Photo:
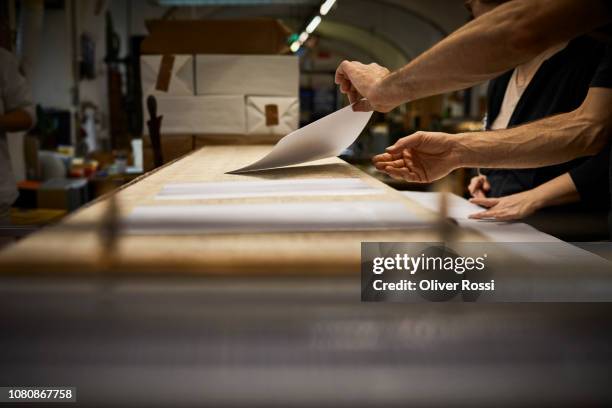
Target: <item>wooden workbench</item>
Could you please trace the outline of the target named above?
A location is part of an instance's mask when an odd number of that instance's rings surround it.
[[[57,225],[47,228],[24,239],[0,253],[0,272],[11,274],[45,273],[90,274],[109,272],[142,274],[173,273],[206,274],[358,274],[360,262],[360,242],[365,241],[437,241],[440,237],[436,228],[400,231],[221,234],[178,236],[145,236],[121,235],[112,246],[104,245],[99,233],[101,224],[108,218],[109,196],[88,206],[76,212]],[[209,146],[196,151],[175,162],[147,175],[129,186],[114,193],[114,200],[120,214],[126,215],[136,206],[149,204],[164,205],[173,204],[167,201],[155,201],[155,196],[166,183],[299,178],[359,177],[367,183],[384,189],[384,193],[376,196],[298,197],[182,201],[181,204],[223,203],[288,202],[328,199],[339,200],[391,200],[403,202],[407,208],[425,219],[435,220],[435,215],[374,178],[337,158],[323,160],[306,165],[260,172],[249,175],[229,175],[225,172],[241,167],[265,155],[272,146]]]

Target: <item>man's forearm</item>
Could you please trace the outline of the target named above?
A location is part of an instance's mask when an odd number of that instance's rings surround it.
[[[515,168],[528,168],[545,166],[563,163],[578,157],[593,155],[603,148],[608,140],[610,128],[605,123],[591,119],[575,112],[570,112],[520,126],[507,129],[485,132],[456,134],[456,140],[460,167]]]
[[[31,128],[33,124],[33,120],[29,113],[22,109],[19,109],[9,112],[4,115],[0,115],[0,129],[9,132],[25,131]]]
[[[393,101],[395,105],[428,96],[466,88],[495,77],[525,62],[553,45],[566,41],[603,25],[611,20],[609,5],[605,4],[607,0],[514,0],[498,7],[492,11],[467,24],[443,40],[401,69],[391,74],[381,82],[379,93]]]

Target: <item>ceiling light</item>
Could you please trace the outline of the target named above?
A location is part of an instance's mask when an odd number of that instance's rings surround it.
[[[299,49],[301,45],[299,41],[294,41],[290,46],[290,50],[294,53],[296,53]]]
[[[321,17],[317,15],[318,16],[315,16],[307,26],[305,31],[309,34],[311,34],[317,27],[320,23],[321,21]]]
[[[330,11],[334,4],[335,4],[336,0],[327,0],[321,5],[320,9],[320,13],[323,17],[324,16]]]

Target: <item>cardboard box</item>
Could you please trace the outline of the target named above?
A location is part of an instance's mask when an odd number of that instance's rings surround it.
[[[299,100],[295,97],[267,97],[247,96],[246,100],[247,124],[247,131],[248,135],[265,134],[284,136],[292,132],[298,128],[299,120]]]
[[[275,145],[283,136],[270,134],[258,135],[241,135],[219,134],[207,134],[205,135],[195,135],[195,139],[194,150],[207,146],[230,145],[255,145],[259,144],[268,145]]]
[[[163,116],[161,127],[162,140],[165,135],[182,134],[246,134],[245,103],[244,95],[220,95],[218,96],[161,96],[157,97],[158,114]],[[145,121],[144,128],[145,134],[149,133],[145,122],[149,120],[149,112],[145,109],[143,116]]]
[[[141,54],[147,54],[289,54],[287,39],[292,32],[278,20],[272,19],[259,18],[259,19],[203,20],[149,20],[145,23],[150,34],[141,42]]]
[[[37,199],[39,208],[58,209],[73,211],[80,207],[89,201],[89,199],[86,179],[72,179],[54,178],[43,183],[38,190]]]
[[[166,136],[162,135],[161,141],[162,149],[162,154],[165,164],[183,156],[191,152],[194,148],[194,136],[189,134],[188,135],[182,134],[184,135],[176,135]],[[148,136],[143,136],[143,161],[144,171],[150,171],[155,168],[153,158],[153,151],[150,139]]]
[[[288,96],[297,97],[299,93],[299,61],[297,56],[229,55],[196,55],[195,73],[196,95],[235,95]]]
[[[166,55],[162,57],[161,55],[149,55],[140,57],[142,94],[145,99],[149,95],[169,95],[182,96],[195,95],[194,70],[194,61],[192,55]]]

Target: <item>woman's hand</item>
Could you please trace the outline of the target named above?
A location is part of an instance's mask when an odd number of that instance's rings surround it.
[[[486,198],[487,193],[490,191],[491,186],[486,176],[484,175],[479,175],[472,178],[468,187],[468,190],[471,196],[475,198]]]
[[[493,219],[501,221],[507,221],[521,219],[526,217],[532,214],[540,208],[539,200],[536,193],[532,190],[523,192],[498,198],[471,198],[470,202],[481,206],[487,208],[487,210],[470,215],[469,218],[474,219]]]

